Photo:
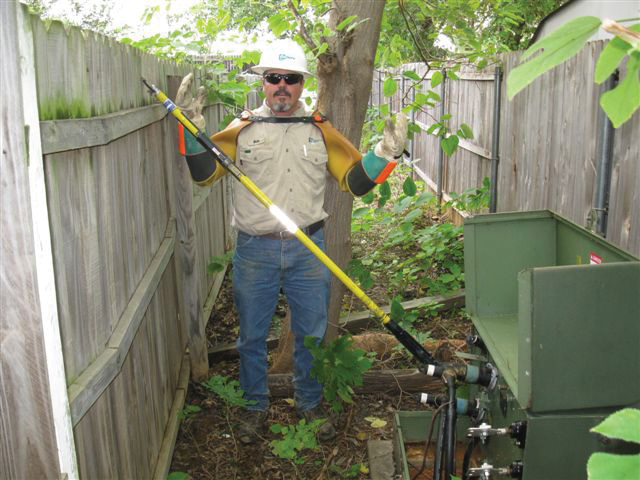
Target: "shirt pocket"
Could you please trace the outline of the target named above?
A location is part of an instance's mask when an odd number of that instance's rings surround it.
[[[302,172],[307,178],[313,182],[326,182],[326,176],[328,156],[324,143],[320,142],[316,143],[304,143],[301,148],[301,168]]]
[[[274,178],[274,167],[273,163],[274,155],[273,149],[267,145],[264,139],[253,139],[252,143],[246,146],[240,146],[238,154],[239,165],[243,172],[256,183],[263,186]]]

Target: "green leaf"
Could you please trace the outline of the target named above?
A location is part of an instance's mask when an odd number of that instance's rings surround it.
[[[568,22],[561,27],[537,42],[524,53],[522,59],[526,59],[539,50],[544,49],[542,53],[512,70],[509,75],[507,83],[507,90],[508,98],[512,99],[515,95],[539,76],[576,54],[586,42],[600,27],[601,22],[600,18],[588,16],[577,18]]]
[[[166,478],[166,480],[188,480],[191,478],[190,475],[184,472],[171,472]]]
[[[380,184],[379,189],[379,194],[383,197],[390,198],[391,196],[391,189],[389,184],[386,180],[384,183]]]
[[[449,70],[448,72],[447,70],[447,75],[450,79],[455,80],[459,80],[459,78],[455,72],[451,70]]]
[[[404,76],[414,81],[418,82],[422,79],[421,78],[415,71],[411,70],[408,70],[403,72],[403,76]]]
[[[362,202],[366,204],[371,204],[374,200],[374,194],[372,190],[365,195],[361,197]]]
[[[411,197],[415,195],[417,192],[417,188],[413,179],[409,176],[408,175],[403,184],[403,190],[404,194]]]
[[[439,85],[442,81],[444,77],[441,71],[435,71],[432,76],[431,81],[431,88],[434,88]]]
[[[337,31],[341,31],[342,30],[350,23],[357,18],[357,15],[353,15],[348,17],[339,24],[336,28]]]
[[[596,64],[594,77],[594,81],[599,85],[609,78],[619,64],[624,58],[631,45],[618,37],[615,37],[605,46],[600,55]]]
[[[392,301],[391,306],[390,312],[391,316],[394,321],[400,321],[404,318],[405,312],[404,308],[398,300],[394,298]]]
[[[637,480],[640,469],[640,454],[632,455],[618,455],[598,452],[591,455],[587,464],[588,480]]]
[[[640,409],[627,408],[616,412],[607,417],[599,424],[591,429],[592,432],[596,432],[611,438],[619,439],[630,442],[640,443]]]
[[[394,77],[388,77],[385,81],[383,85],[383,90],[384,96],[390,96],[394,95],[398,88],[397,83],[393,78]]]
[[[619,83],[617,87],[604,93],[600,98],[600,105],[606,113],[611,121],[614,127],[617,128],[625,122],[630,119],[633,114],[640,106],[640,80],[637,73],[640,69],[640,60],[634,56],[630,56],[627,66],[627,73],[624,79]]]
[[[327,42],[325,42],[321,44],[317,51],[315,55],[317,57],[324,53],[328,48],[329,46]]]
[[[461,130],[463,134],[463,138],[469,139],[473,139],[474,138],[473,133],[471,129],[467,124],[463,123],[460,126],[460,130]]]
[[[456,134],[451,136],[441,139],[441,146],[443,150],[446,154],[450,156],[454,153],[458,146],[459,140]]]

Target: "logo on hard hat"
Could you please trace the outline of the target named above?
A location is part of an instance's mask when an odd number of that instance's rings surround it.
[[[278,59],[281,61],[289,59],[293,60],[296,58],[280,53]]]

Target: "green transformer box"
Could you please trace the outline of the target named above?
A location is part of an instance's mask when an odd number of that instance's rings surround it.
[[[476,439],[486,466],[473,469],[473,477],[495,478],[512,475],[528,480],[560,480],[585,479],[588,457],[596,451],[620,451],[620,446],[588,431],[611,413],[625,407],[640,407],[640,260],[598,236],[550,211],[534,211],[481,215],[468,219],[464,224],[466,307],[479,337],[477,356],[497,369],[497,382],[489,388],[471,386],[470,393],[485,415],[466,435]]]

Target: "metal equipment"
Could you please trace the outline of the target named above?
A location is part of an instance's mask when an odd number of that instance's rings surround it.
[[[486,412],[482,423],[468,429],[466,437],[475,442],[486,460],[483,466],[467,469],[468,478],[522,478],[526,480],[585,479],[587,459],[593,452],[615,450],[616,446],[588,431],[611,413],[623,407],[640,403],[640,266],[639,260],[588,231],[549,211],[479,215],[464,222],[466,306],[481,340],[475,350],[498,368],[497,388],[471,387],[469,392]]]

